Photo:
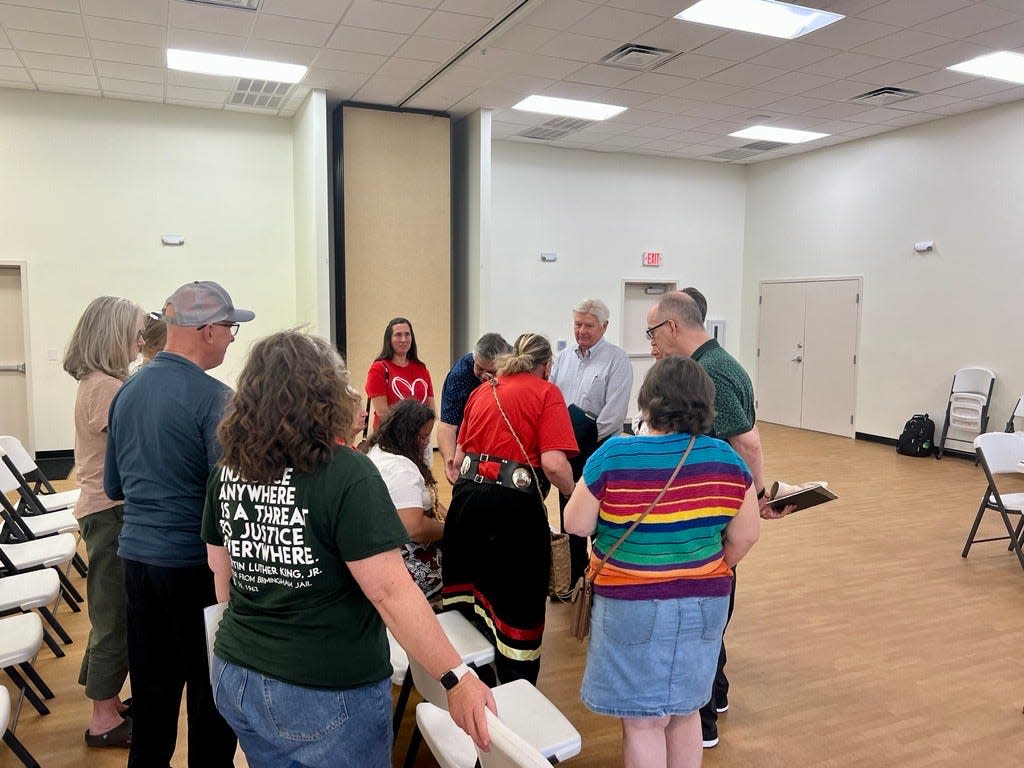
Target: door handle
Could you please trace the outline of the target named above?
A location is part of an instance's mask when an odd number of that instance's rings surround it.
[[[797,362],[798,363],[802,362],[802,355],[798,355],[792,359],[793,362]]]
[[[0,371],[5,372],[11,372],[26,373],[26,368],[25,363],[20,363],[16,364],[0,364]]]

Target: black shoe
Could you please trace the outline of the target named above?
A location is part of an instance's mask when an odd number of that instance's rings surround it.
[[[713,725],[709,726],[702,723],[702,730],[703,748],[708,749],[713,748],[718,745],[719,741],[717,725]]]
[[[715,711],[720,714],[728,711],[729,709],[728,694],[721,694],[715,697]]]

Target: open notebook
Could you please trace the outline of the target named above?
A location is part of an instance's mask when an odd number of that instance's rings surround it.
[[[826,482],[815,482],[794,486],[777,481],[770,488],[769,497],[771,504],[779,509],[792,504],[799,510],[818,505],[837,499],[838,495],[829,490]]]

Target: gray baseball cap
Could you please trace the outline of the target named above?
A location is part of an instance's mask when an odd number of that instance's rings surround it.
[[[254,319],[255,313],[249,310],[235,308],[230,296],[223,287],[213,281],[196,281],[181,286],[167,299],[161,318],[169,324],[181,326],[194,327],[221,322],[247,322]]]

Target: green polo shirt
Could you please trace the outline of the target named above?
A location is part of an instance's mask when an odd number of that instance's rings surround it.
[[[738,362],[713,339],[710,339],[692,353],[691,358],[702,366],[714,383],[716,391],[714,405],[716,414],[710,435],[719,439],[725,440],[752,430],[755,424],[754,394],[752,384],[746,372]]]

